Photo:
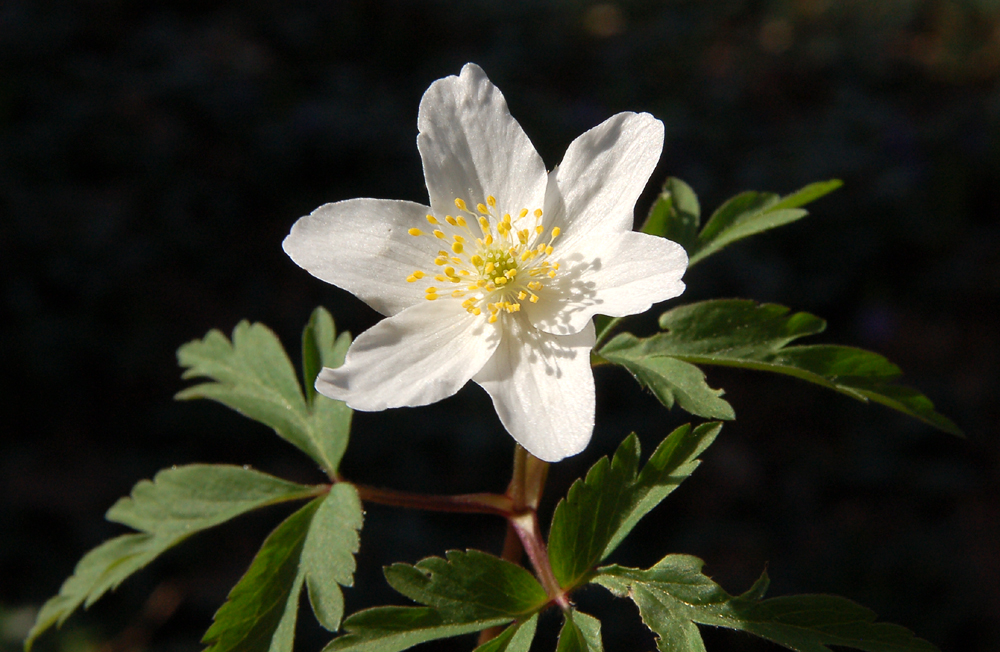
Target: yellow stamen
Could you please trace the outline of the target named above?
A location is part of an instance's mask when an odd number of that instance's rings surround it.
[[[436,217],[430,214],[426,215],[426,217],[429,224],[435,225],[439,224],[439,222]]]
[[[526,299],[528,295],[523,290],[519,292],[517,296],[518,300],[522,300]]]
[[[456,219],[458,226],[462,227],[466,227],[467,223],[465,219],[461,216],[457,216]]]
[[[487,202],[491,208],[496,206],[496,198],[491,195],[490,194],[487,198]]]
[[[442,231],[438,230],[434,230],[433,233],[434,236],[440,239],[445,239],[445,235]]]
[[[542,216],[543,214],[542,210],[540,209],[536,209],[534,212],[534,216],[537,218]]]
[[[521,210],[519,214],[519,217],[523,218],[524,217],[528,214],[528,209],[525,208]]]
[[[455,218],[453,216],[447,215],[445,218],[446,222],[453,226],[457,226],[457,222]]]
[[[424,233],[418,228],[409,228],[408,233],[412,236],[416,237],[421,235]]]
[[[489,209],[484,204],[480,203],[478,204],[477,205],[477,209],[480,213],[485,214],[489,214]]]
[[[474,265],[478,267],[482,265],[483,264],[483,260],[478,254],[474,254],[470,259],[470,262]]]
[[[424,299],[431,301],[435,300],[439,298],[437,294],[427,294]]]
[[[455,242],[452,246],[452,251],[457,254],[459,254],[463,252],[463,246],[461,242]]]
[[[466,204],[464,200],[460,198],[456,198],[454,202],[456,206],[457,207],[461,210],[467,210]]]
[[[551,237],[553,238],[553,239],[559,236],[561,232],[561,231],[560,227],[556,227],[552,229]]]

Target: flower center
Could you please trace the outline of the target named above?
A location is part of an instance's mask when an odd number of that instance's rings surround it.
[[[426,215],[427,222],[434,228],[429,234],[418,228],[409,229],[409,234],[415,237],[435,237],[447,248],[438,251],[433,263],[438,269],[433,272],[415,271],[405,279],[411,283],[426,279],[425,298],[432,301],[447,296],[463,300],[462,305],[468,312],[477,316],[485,314],[490,323],[496,322],[500,314],[519,312],[523,301],[538,302],[545,283],[556,276],[560,265],[551,258],[554,252],[553,242],[560,232],[558,227],[552,229],[547,239],[542,221],[543,210],[522,208],[515,217],[497,210],[497,199],[488,195],[485,204],[479,203],[473,213],[462,198],[454,199],[458,214],[445,216],[442,220],[433,215]],[[446,286],[440,287],[434,283],[451,285],[453,289],[449,293]],[[470,224],[478,227],[476,234]]]

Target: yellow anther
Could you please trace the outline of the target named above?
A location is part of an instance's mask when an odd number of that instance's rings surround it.
[[[520,257],[522,261],[525,261],[529,260],[532,256],[532,250],[525,250],[521,255]]]
[[[449,277],[454,275],[455,273],[455,268],[450,266],[446,267],[445,267],[444,271],[445,275],[449,276]]]
[[[522,244],[526,244],[529,236],[529,231],[526,229],[519,231],[517,235],[519,240]]]
[[[547,274],[549,278],[555,278],[556,274],[556,272],[554,269]]]
[[[435,225],[439,224],[439,222],[436,217],[430,214],[426,215],[426,217],[429,224]]]
[[[447,264],[448,260],[448,258],[444,256],[440,256],[434,259],[434,261],[436,265],[441,266]]]
[[[481,315],[481,309],[477,308],[479,307],[474,307],[471,312],[475,315],[477,316]]]
[[[531,290],[538,291],[541,287],[541,283],[538,281],[532,281],[527,284],[527,287]]]
[[[456,206],[457,207],[461,210],[467,210],[466,204],[464,200],[460,198],[456,198],[454,202]]]
[[[445,234],[440,230],[434,230],[433,233],[434,236],[440,239],[445,239]]]
[[[459,254],[463,252],[463,246],[461,242],[455,242],[452,246],[452,251],[457,254]]]
[[[477,209],[480,213],[484,214],[488,214],[489,210],[486,205],[485,205],[481,203],[477,204]]]
[[[478,267],[482,265],[483,263],[483,259],[477,254],[475,254],[470,258],[470,262],[474,265]]]
[[[464,292],[461,290],[455,290],[452,292],[452,296],[456,298],[464,296]]]
[[[491,313],[490,317],[488,318],[488,322],[492,324],[496,322],[498,318],[498,313],[494,312],[495,313]]]
[[[521,210],[519,214],[519,217],[523,218],[524,217],[528,214],[528,209],[525,208]]]
[[[507,277],[502,276],[498,276],[494,278],[494,283],[499,286],[505,285],[508,281]]]
[[[544,227],[540,225],[539,225],[535,227],[535,230],[536,234],[541,235],[544,231]]]
[[[561,265],[557,262],[552,264],[552,268],[556,270],[558,270],[560,266]]]
[[[437,294],[427,294],[424,299],[431,301],[435,300],[439,298]]]
[[[462,264],[462,259],[454,256],[450,257],[451,262],[452,262],[458,265]]]
[[[465,240],[463,236],[459,235],[453,235],[453,239],[457,242],[464,242]]]
[[[479,224],[485,235],[489,230],[489,223],[488,219],[484,217],[480,217],[478,220]]]
[[[470,274],[471,273],[467,270],[463,269],[458,272],[458,274],[461,276],[469,276]]]
[[[494,270],[495,266],[493,262],[488,262],[485,267],[484,269],[484,273],[488,274]]]
[[[408,231],[409,234],[414,237],[422,235],[424,233],[418,228],[410,228]]]
[[[539,299],[540,298],[536,295],[531,295],[529,301],[533,303],[537,303],[537,302]]]
[[[534,216],[537,218],[541,217],[543,215],[543,211],[540,209],[536,209],[534,212]]]
[[[441,275],[435,275],[434,279],[439,282],[445,282],[448,280],[445,276]]]
[[[552,255],[553,251],[554,253],[554,248],[550,245],[545,248],[545,253],[548,255]]]
[[[508,214],[504,214],[503,218],[503,222],[508,226],[509,229],[511,222],[511,217],[509,213]]]
[[[485,239],[485,243],[487,246],[492,245],[494,240],[493,239],[492,235],[488,234],[487,234]]]
[[[425,274],[423,271],[417,270],[413,272],[413,276],[418,279],[424,278]]]
[[[468,225],[467,224],[466,220],[460,215],[456,217],[456,221],[459,227],[465,227]]]
[[[406,281],[410,283],[414,282],[418,280],[415,276],[411,275],[406,278]]]
[[[483,288],[487,286],[487,280],[485,279],[479,279],[475,285],[479,288]]]
[[[488,195],[490,196],[487,196],[487,202],[491,208],[496,206],[496,199],[492,195]]]
[[[425,292],[430,294],[431,293],[435,293],[437,292],[437,288],[435,287],[429,287],[425,289]]]
[[[526,299],[528,295],[522,289],[518,294],[517,296],[518,300],[522,300]]]
[[[552,229],[551,236],[553,239],[559,236],[561,232],[561,231],[560,227],[556,227]]]
[[[457,226],[457,222],[455,218],[451,215],[447,215],[445,218],[446,222],[453,226]]]

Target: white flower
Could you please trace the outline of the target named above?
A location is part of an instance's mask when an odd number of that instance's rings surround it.
[[[589,353],[596,340],[592,315],[625,316],[645,311],[654,303],[680,295],[687,262],[685,251],[675,242],[631,231],[634,205],[657,162],[662,148],[663,125],[649,114],[620,113],[575,139],[559,167],[549,172],[496,88],[479,67],[468,63],[460,74],[435,81],[423,96],[418,113],[418,143],[431,207],[404,201],[357,199],[327,204],[297,221],[282,246],[290,257],[311,274],[348,291],[388,317],[355,339],[341,368],[323,370],[315,383],[318,391],[362,411],[429,404],[453,395],[471,379],[487,391],[503,424],[516,441],[542,460],[555,461],[580,452],[588,444],[594,425],[595,395]]]

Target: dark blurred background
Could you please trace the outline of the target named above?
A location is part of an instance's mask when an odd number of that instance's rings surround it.
[[[745,590],[765,566],[773,577],[772,594],[827,592],[846,595],[950,651],[1000,650],[1000,440],[996,435],[1000,301],[1000,6],[991,0],[525,1],[162,2],[7,0],[0,4],[0,358],[4,424],[0,460],[0,650],[17,650],[39,604],[55,593],[82,553],[124,529],[103,520],[103,512],[138,481],[169,465],[202,462],[240,463],[305,483],[323,480],[311,463],[268,431],[215,404],[173,402],[182,384],[173,354],[180,344],[245,318],[270,324],[298,357],[300,330],[316,304],[330,307],[340,328],[361,332],[379,317],[352,297],[309,276],[285,258],[279,244],[296,218],[329,201],[363,196],[427,201],[415,144],[417,103],[428,84],[473,60],[484,67],[551,168],[575,136],[621,110],[649,111],[666,122],[667,138],[661,163],[636,211],[641,218],[667,174],[688,180],[708,211],[742,189],[789,192],[811,181],[839,177],[845,188],[818,202],[807,220],[732,247],[691,271],[683,301],[735,296],[782,303],[829,319],[823,341],[863,346],[887,355],[969,435],[958,440],[900,415],[790,380],[745,372],[709,370],[738,412],[696,474],[645,522],[615,556],[616,562],[648,566],[668,551],[701,555],[708,573],[733,593]],[[279,506],[193,538],[40,643],[40,650],[191,650],[266,534],[289,511]],[[355,481],[427,492],[503,491],[512,448],[483,392],[471,386],[456,397],[427,408],[358,415],[343,471]],[[408,512],[369,505],[355,588],[347,591],[348,610],[403,599],[386,588],[379,567],[463,546],[499,551],[504,529],[499,519]],[[619,369],[598,370],[598,428],[587,452],[552,468],[546,511],[573,479],[635,429],[649,452],[686,415],[663,410]],[[605,615],[605,642],[610,650],[653,649],[632,608],[593,588],[576,596],[584,610]],[[743,636],[705,631],[710,649],[774,649]],[[319,650],[327,638],[303,611],[298,650]],[[549,617],[541,641],[551,649],[555,617]],[[639,319],[633,328],[649,333],[653,321]]]

